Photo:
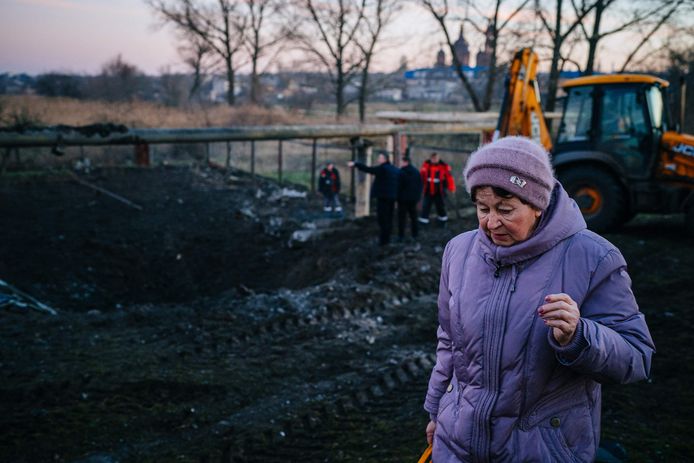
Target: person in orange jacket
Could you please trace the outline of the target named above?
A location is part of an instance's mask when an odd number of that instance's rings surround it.
[[[419,221],[424,224],[428,224],[430,211],[432,203],[435,205],[437,213],[437,219],[439,223],[443,225],[448,219],[446,212],[444,201],[446,191],[455,192],[455,183],[451,171],[451,167],[446,163],[439,159],[438,153],[433,152],[428,160],[423,163],[420,172],[424,186],[422,212]]]

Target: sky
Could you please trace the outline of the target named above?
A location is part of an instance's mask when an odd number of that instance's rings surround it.
[[[121,53],[126,61],[133,63],[147,73],[158,73],[164,66],[177,66],[179,62],[173,37],[165,30],[156,30],[153,16],[142,0],[0,0],[0,72],[36,74],[51,71],[68,71],[78,73],[97,73],[103,63]]]
[[[99,73],[102,65],[119,54],[128,62],[149,74],[157,74],[164,70],[181,71],[185,69],[176,51],[177,43],[171,29],[159,27],[151,11],[142,0],[0,0],[0,72],[38,74],[46,72],[59,72],[89,74]],[[380,54],[375,67],[377,71],[391,71],[397,68],[402,56],[406,56],[410,68],[432,65],[440,43],[437,26],[425,10],[407,3],[397,21],[389,27],[387,46]],[[605,43],[606,47],[611,47],[610,54],[617,62],[623,46]],[[479,44],[470,36],[473,57]],[[457,35],[457,27],[450,31]],[[601,63],[609,67],[610,63]]]
[[[151,11],[142,0],[0,0],[0,72],[39,74],[44,72],[61,71],[90,74],[98,73],[104,63],[120,53],[125,61],[132,63],[148,74],[155,74],[166,68],[177,70],[184,69],[176,50],[177,44],[172,29],[159,27]],[[402,55],[421,56],[422,43],[418,41],[416,49],[407,44],[407,40],[402,35],[395,39],[398,45],[391,47],[381,59],[382,68],[396,68]],[[417,21],[416,15],[404,14],[401,25],[394,24],[393,29],[408,30],[407,23]],[[420,64],[426,65],[433,60],[433,52],[427,50],[432,57]],[[428,41],[428,48],[436,47],[435,42]]]

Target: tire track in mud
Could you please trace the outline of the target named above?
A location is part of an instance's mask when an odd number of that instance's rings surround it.
[[[215,315],[212,319],[199,318],[201,330],[193,330],[191,335],[202,345],[213,339],[217,345],[226,344],[222,361],[238,371],[253,387],[245,393],[245,400],[235,404],[225,401],[213,423],[201,423],[194,429],[180,429],[163,439],[124,446],[112,453],[125,461],[135,461],[147,455],[166,453],[167,445],[179,441],[177,454],[186,455],[186,461],[272,461],[268,455],[278,454],[277,461],[297,461],[302,454],[311,453],[316,457],[331,454],[330,442],[341,435],[339,429],[346,424],[356,429],[363,418],[361,409],[375,405],[386,411],[404,404],[399,397],[405,392],[415,398],[418,417],[424,416],[420,405],[424,390],[420,380],[427,377],[434,358],[423,354],[432,350],[431,340],[409,339],[414,326],[422,325],[423,307],[430,311],[435,300],[431,293],[409,299],[414,293],[389,293],[390,299],[352,309],[338,306],[316,309],[317,314],[284,314],[230,331]],[[214,348],[196,356],[197,368],[206,369],[221,365]],[[172,342],[181,335],[175,329],[166,340],[159,339],[156,343]],[[423,331],[433,336],[433,325],[427,322]],[[312,436],[316,431],[327,432],[318,442]],[[287,441],[292,458],[283,458]],[[225,384],[229,392],[240,393],[231,384]],[[369,328],[377,329],[369,342]],[[243,368],[253,369],[244,374]],[[392,304],[398,296],[400,303]]]
[[[393,359],[385,355],[351,375],[336,375],[325,380],[329,385],[322,390],[343,391],[339,393],[319,395],[319,399],[291,407],[276,418],[270,418],[271,425],[254,429],[244,433],[238,426],[239,420],[222,420],[209,431],[220,439],[202,445],[201,462],[220,461],[330,461],[334,445],[346,436],[341,430],[346,427],[353,430],[343,444],[346,450],[339,450],[335,458],[350,461],[349,452],[354,451],[353,439],[362,439],[369,436],[370,420],[374,413],[381,420],[392,419],[393,411],[410,402],[408,413],[412,413],[411,403],[417,404],[414,408],[416,415],[409,418],[413,423],[425,415],[421,409],[421,403],[430,371],[435,361],[435,354],[423,354],[422,350],[431,351],[431,344],[423,344],[413,349],[394,365]],[[274,345],[281,345],[289,341],[296,346],[302,343],[312,344],[327,324],[343,333],[363,330],[358,323],[368,319],[383,322],[382,316],[399,309],[406,311],[409,305],[435,305],[435,297],[404,282],[385,292],[391,296],[369,306],[359,306],[353,309],[341,306],[327,307],[323,312],[317,311],[310,315],[284,314],[250,327],[245,332],[232,335],[229,341],[240,347],[266,343],[271,338]],[[345,344],[343,351],[348,352],[365,342],[351,340]],[[413,429],[410,445],[417,445],[421,439]],[[297,342],[295,336],[299,331],[308,336]],[[395,340],[403,340],[403,333],[389,335]],[[386,322],[387,329],[398,328]],[[364,413],[365,407],[373,410]],[[401,347],[399,354],[404,355]]]
[[[369,378],[357,388],[328,400],[320,401],[297,411],[295,418],[279,420],[272,426],[257,430],[242,440],[228,440],[222,437],[218,448],[200,456],[200,462],[275,462],[298,461],[351,461],[357,454],[349,454],[354,439],[363,442],[372,432],[373,424],[383,418],[393,419],[393,412],[412,400],[421,402],[429,372],[435,361],[435,354],[413,353],[399,364]],[[223,437],[229,430],[226,423],[222,422],[211,431]],[[419,436],[403,437],[416,446]],[[345,439],[345,430],[351,431],[351,438]],[[366,452],[361,457],[371,458],[375,456]],[[345,449],[339,449],[340,444],[345,445]],[[386,449],[386,455],[393,450]],[[326,455],[326,451],[335,453]]]

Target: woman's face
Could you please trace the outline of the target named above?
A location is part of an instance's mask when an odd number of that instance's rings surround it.
[[[522,203],[518,197],[504,198],[496,195],[491,187],[480,187],[475,193],[477,215],[481,230],[498,246],[509,246],[526,240],[534,229],[541,212],[529,205]]]

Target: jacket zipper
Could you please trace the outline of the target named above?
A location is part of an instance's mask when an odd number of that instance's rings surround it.
[[[475,426],[473,432],[471,449],[473,453],[473,461],[486,462],[490,457],[490,438],[491,432],[489,418],[498,397],[500,356],[501,352],[500,341],[505,329],[504,321],[510,297],[511,277],[497,281],[492,290],[492,296],[486,309],[484,327],[489,336],[489,340],[483,347],[485,358],[490,360],[486,363],[483,379],[486,391],[474,413]],[[502,265],[497,261],[495,275],[498,278]]]

